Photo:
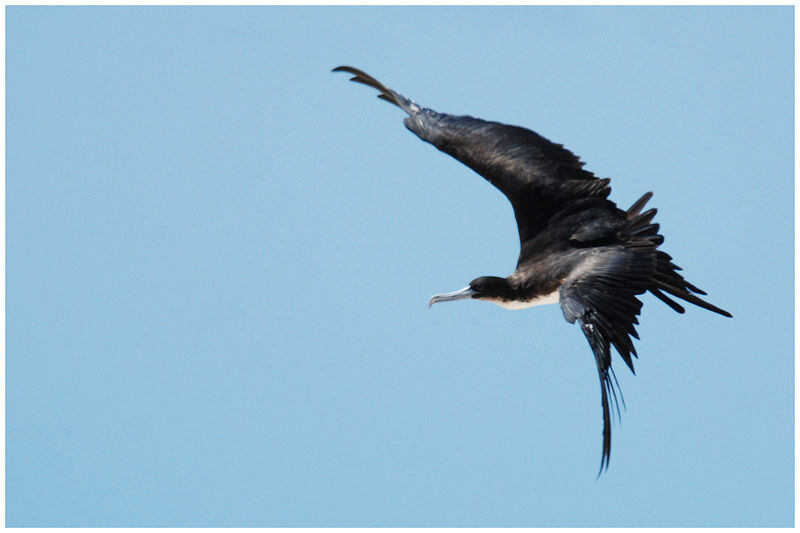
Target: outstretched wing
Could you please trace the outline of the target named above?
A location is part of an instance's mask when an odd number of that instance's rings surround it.
[[[578,322],[594,354],[601,386],[603,415],[603,450],[600,471],[608,467],[611,443],[610,401],[614,402],[618,416],[619,410],[617,395],[618,384],[612,368],[610,348],[612,344],[633,373],[634,369],[631,355],[638,357],[631,338],[639,338],[634,326],[642,306],[637,296],[645,291],[654,268],[653,252],[642,249],[631,249],[620,246],[597,253],[587,253],[583,263],[575,271],[586,273],[565,281],[559,291],[560,303],[565,319],[571,323]]]
[[[705,293],[687,281],[677,271],[681,269],[673,264],[669,255],[657,249],[664,239],[658,232],[659,225],[652,222],[657,209],[642,210],[653,193],[647,192],[624,213],[624,219],[614,223],[614,219],[594,215],[594,223],[582,227],[570,240],[581,250],[569,277],[563,282],[559,290],[559,300],[566,320],[571,323],[578,322],[594,353],[601,385],[603,414],[603,453],[600,470],[608,466],[611,441],[610,414],[609,400],[617,401],[617,382],[612,369],[610,348],[612,344],[633,373],[632,355],[638,357],[631,338],[639,338],[634,326],[642,305],[637,296],[648,290],[678,312],[684,313],[683,307],[668,297],[666,293],[727,317],[731,314],[696,296]],[[617,245],[598,248],[580,248],[601,240],[616,239]]]
[[[483,120],[467,116],[456,116],[438,112],[420,106],[404,96],[385,86],[364,72],[352,67],[340,66],[333,70],[354,74],[352,80],[378,89],[381,93],[378,97],[396,105],[410,114],[404,121],[405,125],[420,138],[472,168],[506,195],[515,211],[521,242],[526,242],[541,229],[548,215],[561,207],[563,201],[580,197],[606,197],[610,191],[608,178],[598,179],[590,172],[583,169],[584,165],[574,153],[528,129]]]

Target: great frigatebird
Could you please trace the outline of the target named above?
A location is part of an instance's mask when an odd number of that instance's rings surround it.
[[[558,302],[568,323],[578,322],[593,351],[601,383],[603,419],[603,447],[600,471],[608,467],[611,443],[609,398],[613,399],[618,416],[617,381],[612,368],[610,348],[612,344],[633,373],[632,355],[638,357],[630,337],[639,338],[635,328],[642,304],[637,296],[648,291],[677,312],[684,313],[684,308],[669,296],[675,297],[727,317],[733,315],[696,296],[707,294],[683,278],[669,255],[657,248],[665,241],[653,219],[657,209],[643,210],[653,193],[646,193],[624,212],[607,198],[611,190],[608,178],[597,179],[572,152],[528,129],[470,117],[446,114],[422,107],[354,67],[341,66],[332,70],[353,73],[351,80],[378,89],[380,98],[398,106],[409,115],[404,120],[405,126],[420,138],[472,168],[502,192],[511,203],[517,223],[521,249],[516,269],[509,277],[482,276],[460,291],[432,296],[429,304],[469,298],[488,301],[512,310]]]

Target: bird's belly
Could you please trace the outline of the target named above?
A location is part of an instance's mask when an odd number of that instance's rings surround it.
[[[559,302],[559,291],[557,290],[549,294],[537,297],[527,301],[515,301],[489,300],[492,302],[506,309],[513,310],[517,310],[529,308],[535,306],[557,303]]]

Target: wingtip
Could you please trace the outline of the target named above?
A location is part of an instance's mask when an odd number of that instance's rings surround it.
[[[600,468],[596,476],[595,481],[596,482],[598,481],[603,472],[608,470],[609,464],[610,456],[608,456],[604,453],[602,460],[601,458],[601,463]]]
[[[367,78],[371,77],[359,69],[351,66],[345,65],[341,65],[334,68],[331,72],[345,72],[354,75],[356,78],[366,76]],[[358,80],[353,79],[354,82]]]

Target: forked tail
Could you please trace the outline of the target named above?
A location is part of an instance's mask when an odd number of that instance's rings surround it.
[[[679,313],[685,313],[685,308],[669,297],[667,294],[691,303],[700,307],[727,317],[733,317],[730,313],[700,298],[695,294],[704,295],[708,294],[683,278],[679,272],[681,268],[673,263],[670,255],[660,250],[655,250],[655,271],[651,279],[652,284],[648,289],[651,293]],[[651,222],[657,211],[653,208],[643,213],[641,211],[652,196],[652,192],[648,192],[635,202],[626,213],[626,217],[629,221],[624,230],[625,234],[636,241],[646,242],[655,247],[663,243],[663,236],[658,234],[659,224]]]

